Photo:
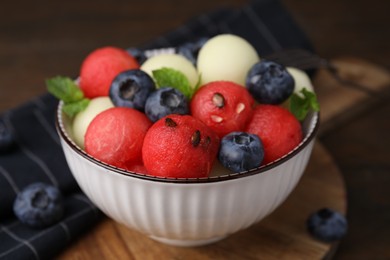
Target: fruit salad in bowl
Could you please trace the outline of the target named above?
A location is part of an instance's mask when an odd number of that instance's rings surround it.
[[[56,117],[57,129],[68,164],[81,189],[107,216],[160,242],[180,246],[194,246],[212,243],[251,225],[266,217],[285,200],[298,182],[309,160],[319,123],[318,105],[313,86],[305,73],[295,68],[286,68],[274,62],[262,59],[250,43],[236,35],[225,34],[172,48],[144,52],[134,48],[126,50],[114,47],[104,47],[91,52],[82,63],[79,77],[76,81],[66,77],[57,77],[47,80],[48,90],[61,100]]]

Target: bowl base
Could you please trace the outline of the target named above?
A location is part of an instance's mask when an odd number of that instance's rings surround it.
[[[185,247],[191,247],[207,245],[213,243],[214,243],[225,238],[227,236],[212,237],[214,238],[195,240],[189,240],[175,239],[171,239],[160,237],[154,236],[150,236],[152,239],[165,244],[174,246]]]

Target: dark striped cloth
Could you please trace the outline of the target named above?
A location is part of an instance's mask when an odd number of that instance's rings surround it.
[[[8,152],[0,154],[0,259],[50,259],[59,252],[74,239],[94,225],[103,215],[80,191],[67,165],[60,145],[60,141],[55,129],[54,122],[55,108],[58,102],[55,98],[47,94],[36,98],[18,108],[7,111],[1,117],[6,126],[13,131],[16,138],[16,146]],[[37,181],[47,183],[58,187],[62,192],[64,196],[65,215],[61,222],[48,228],[39,230],[32,229],[20,223],[13,214],[12,207],[16,195],[26,186]]]
[[[54,117],[57,101],[51,95],[47,94],[36,98],[17,108],[8,111],[1,115],[2,119],[15,134],[17,142],[16,147],[8,153],[0,155],[0,259],[50,259],[63,250],[76,238],[91,227],[101,219],[102,214],[79,189],[65,161],[54,126]],[[198,16],[182,26],[156,39],[150,43],[140,46],[144,49],[176,46],[201,37],[207,37],[222,33],[231,33],[242,36],[252,43],[261,56],[285,48],[303,48],[312,50],[309,41],[281,4],[275,0],[252,1],[240,10],[222,9]],[[65,215],[61,222],[45,229],[39,230],[32,229],[20,223],[13,214],[12,205],[17,193],[29,184],[38,181],[51,184],[60,188],[65,198]]]

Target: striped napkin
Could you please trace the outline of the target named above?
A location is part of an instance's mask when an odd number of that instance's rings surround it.
[[[70,243],[92,227],[101,219],[103,215],[80,190],[70,172],[61,149],[58,137],[55,130],[54,121],[55,112],[58,101],[48,93],[35,98],[16,108],[5,112],[0,117],[16,136],[16,147],[6,154],[0,154],[0,259],[51,259],[67,247]],[[260,0],[254,1],[240,9],[221,9],[197,16],[181,26],[147,44],[139,47],[143,50],[176,46],[203,37],[208,37],[222,33],[232,33],[245,38],[251,42],[261,56],[269,54],[284,48],[301,48],[313,50],[309,41],[280,2],[275,0]],[[40,230],[32,229],[20,223],[13,214],[12,205],[17,194],[27,185],[39,181],[57,186],[62,192],[65,200],[65,214],[62,221],[50,227]]]

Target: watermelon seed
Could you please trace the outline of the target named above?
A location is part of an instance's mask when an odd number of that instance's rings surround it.
[[[196,130],[193,134],[191,138],[191,142],[193,146],[193,147],[197,147],[199,145],[201,137],[200,139],[200,131],[198,130]]]
[[[242,112],[245,108],[245,104],[241,103],[239,103],[236,108],[236,113],[238,114]]]
[[[211,115],[211,118],[214,122],[219,123],[223,121],[223,118],[219,116],[213,115]]]
[[[176,127],[177,125],[177,123],[170,118],[169,117],[165,119],[165,125],[169,127]]]
[[[212,100],[214,105],[219,108],[225,107],[224,106],[224,99],[223,95],[219,93],[215,93],[213,96]]]

